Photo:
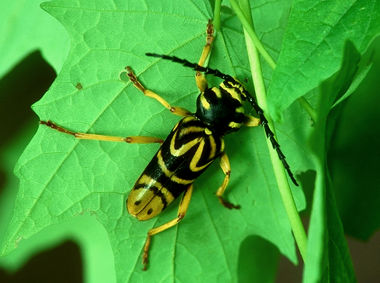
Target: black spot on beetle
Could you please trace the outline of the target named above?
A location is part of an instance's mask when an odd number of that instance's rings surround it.
[[[151,207],[147,212],[148,216],[149,215],[153,212],[153,209]]]
[[[138,200],[137,202],[136,200],[134,204],[137,206],[141,203],[141,200]]]

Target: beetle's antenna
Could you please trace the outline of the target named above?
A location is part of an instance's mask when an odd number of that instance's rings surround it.
[[[290,167],[286,160],[285,156],[282,152],[279,144],[276,140],[273,132],[268,125],[268,121],[264,115],[263,111],[256,102],[252,95],[244,89],[243,94],[252,106],[259,116],[261,124],[264,128],[266,136],[271,142],[272,146],[277,153],[279,158],[292,181],[296,186],[299,186],[293,174],[290,169]],[[146,53],[145,55],[147,56],[160,58],[181,64],[186,67],[192,68],[193,70],[203,72],[203,73],[213,75],[227,81],[232,82],[237,82],[232,76],[224,74],[218,70],[207,67],[203,67],[195,63],[191,63],[190,61],[176,57],[177,56],[164,55],[153,53]]]
[[[261,124],[264,128],[267,138],[271,141],[272,147],[276,150],[277,154],[293,183],[297,186],[298,186],[298,184],[292,172],[288,163],[287,163],[285,155],[281,151],[279,143],[276,140],[273,133],[268,124],[268,121],[264,115],[264,114],[263,110],[259,107],[253,97],[247,92],[246,96],[248,101],[249,101],[252,106],[259,116],[261,123]]]
[[[229,75],[224,74],[218,70],[209,68],[210,67],[204,67],[199,65],[195,63],[191,63],[191,62],[185,59],[182,59],[175,56],[157,54],[155,53],[146,53],[145,55],[147,56],[160,58],[181,64],[186,67],[192,68],[193,70],[202,72],[206,74],[210,74],[228,81],[236,81]]]

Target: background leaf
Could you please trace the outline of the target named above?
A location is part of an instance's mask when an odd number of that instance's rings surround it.
[[[368,55],[361,63],[362,58],[351,42],[347,42],[345,50],[344,59],[340,71],[321,85],[321,90],[320,100],[317,110],[318,119],[316,122],[315,130],[310,140],[315,156],[316,163],[319,168],[317,168],[316,188],[314,192],[313,204],[309,231],[308,254],[306,261],[308,263],[305,267],[304,282],[326,282],[330,281],[339,282],[356,282],[355,276],[347,245],[344,238],[343,226],[339,217],[331,180],[326,161],[327,153],[330,149],[330,144],[335,132],[337,122],[345,102],[342,98],[350,96],[362,81],[369,69]]]
[[[339,69],[342,58],[345,40],[351,40],[359,51],[364,52],[370,42],[379,31],[380,15],[380,2],[376,0],[362,1],[351,0],[347,1],[325,1],[299,0],[294,2],[282,45],[281,51],[268,93],[269,110],[275,118],[279,118],[283,110],[296,100],[318,86],[321,82],[329,77]]]
[[[15,1],[3,0],[0,4],[0,17],[2,20],[0,23],[0,44],[2,52],[0,54],[0,78],[15,65],[19,61],[35,50],[40,50],[42,54],[53,67],[58,71],[60,70],[68,51],[68,37],[62,26],[53,18],[40,9],[39,4],[43,1],[39,0],[19,0]],[[56,36],[58,34],[61,36]]]
[[[270,243],[259,237],[255,236],[248,236],[242,243],[240,249],[240,254],[238,267],[239,269],[239,282],[274,282],[276,275],[277,266],[279,257],[279,253],[277,249]]]
[[[379,168],[378,163],[380,144],[379,132],[380,118],[377,107],[379,103],[378,89],[379,85],[378,80],[378,75],[380,71],[380,37],[377,37],[371,46],[375,47],[367,52],[369,56],[373,56],[373,66],[365,79],[354,94],[347,101],[338,122],[327,160],[336,195],[337,203],[344,226],[345,232],[357,238],[364,240],[368,240],[380,226],[380,215],[377,210],[380,205],[380,192],[377,187],[380,181],[379,176],[377,173]]]

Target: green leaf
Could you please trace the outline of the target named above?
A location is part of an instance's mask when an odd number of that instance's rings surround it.
[[[14,250],[18,243],[51,225],[60,223],[78,215],[92,215],[103,225],[107,232],[113,250],[117,282],[141,280],[151,281],[178,280],[187,282],[191,280],[208,281],[218,278],[225,282],[237,281],[239,243],[250,234],[259,235],[273,244],[292,261],[296,261],[295,248],[288,221],[276,187],[262,129],[245,129],[234,135],[226,137],[226,144],[232,167],[232,173],[227,195],[230,200],[241,205],[241,210],[230,211],[221,206],[214,194],[224,176],[216,163],[195,183],[195,191],[186,217],[179,225],[154,237],[150,257],[150,267],[148,272],[141,271],[141,252],[148,230],[175,218],[178,201],[153,221],[139,222],[127,214],[125,203],[128,192],[157,149],[157,145],[120,144],[92,141],[80,141],[41,125],[39,130],[19,160],[16,171],[21,183],[13,219],[6,234],[6,240],[2,250],[5,254]],[[132,66],[144,84],[158,93],[174,105],[180,105],[194,111],[197,91],[193,72],[175,64],[147,58],[144,53],[150,51],[180,56],[197,62],[205,40],[205,25],[212,14],[208,1],[155,2],[149,4],[132,1],[56,1],[47,3],[42,6],[64,25],[71,39],[71,49],[65,65],[49,91],[33,108],[41,120],[50,120],[76,131],[122,136],[131,135],[146,135],[164,138],[178,119],[156,102],[144,96],[129,83],[119,79],[119,74],[127,64]],[[221,33],[217,35],[210,65],[243,78],[248,77],[248,68],[243,35],[236,19],[224,13]],[[289,123],[278,126],[279,140],[293,170],[305,170],[311,164],[304,155],[309,122],[298,106],[286,114]],[[257,30],[260,36],[281,42],[281,25],[288,14],[289,6],[266,18],[265,28]],[[293,192],[299,209],[305,208],[302,192],[298,189]],[[267,5],[253,8],[253,16],[266,13]],[[272,32],[273,25],[279,27]]]
[[[0,93],[2,93],[2,102],[0,106],[0,121],[11,121],[11,123],[3,123],[0,135],[0,184],[0,231],[5,231],[11,219],[18,190],[19,181],[12,171],[19,157],[35,133],[38,127],[38,120],[30,108],[30,104],[39,99],[50,85],[55,77],[54,71],[43,60],[38,52],[34,52],[21,62],[0,80]],[[0,257],[0,281],[5,280],[3,268],[13,280],[26,271],[32,262],[41,262],[36,258],[54,248],[61,243],[70,239],[75,240],[80,246],[85,265],[84,276],[90,282],[104,282],[114,277],[113,256],[107,235],[103,227],[94,218],[86,217],[77,217],[58,225],[52,225],[38,233],[26,241],[21,241],[16,250],[7,256]],[[34,270],[35,275],[44,271],[44,276],[49,276],[42,264],[40,270]],[[0,242],[7,235],[0,233]],[[55,264],[66,264],[63,260]]]
[[[261,238],[256,236],[248,236],[242,243],[240,247],[240,251],[238,268],[239,268],[238,275],[239,273],[238,282],[242,283],[247,282],[275,282],[277,265],[278,265],[279,253],[278,251],[272,244]]]
[[[310,223],[308,249],[304,277],[304,282],[356,282],[355,277],[347,245],[344,236],[343,228],[336,205],[331,178],[328,170],[326,157],[330,147],[331,141],[336,130],[336,125],[346,98],[350,96],[357,87],[363,80],[369,69],[368,57],[361,62],[361,56],[354,46],[351,42],[347,42],[345,50],[344,59],[340,71],[321,85],[319,103],[317,109],[317,119],[314,132],[310,140],[317,168],[316,188],[314,192],[313,203]]]
[[[6,0],[0,1],[0,18],[2,19],[0,23],[0,44],[1,48],[0,57],[0,78],[17,63],[33,51],[40,50],[42,54],[50,64],[54,67],[57,72],[61,69],[63,62],[67,55],[69,44],[67,35],[62,26],[54,19],[43,11],[40,7],[41,0],[18,0],[14,1]]]
[[[304,95],[318,86],[321,82],[329,77],[339,69],[342,58],[344,44],[346,40],[351,40],[362,54],[376,34],[380,33],[380,1],[376,0],[360,1],[353,0],[345,1],[327,1],[299,0],[294,2],[284,38],[280,56],[277,62],[277,67],[273,75],[268,94],[269,109],[274,118],[278,119],[283,111],[298,98]]]
[[[380,205],[380,192],[377,185],[380,181],[378,171],[378,158],[380,155],[380,140],[378,134],[380,131],[379,125],[380,119],[378,108],[379,103],[378,86],[378,75],[380,71],[380,36],[372,44],[374,50],[370,50],[366,52],[373,56],[373,66],[365,79],[352,96],[348,99],[338,122],[327,160],[336,194],[337,203],[344,227],[346,233],[363,240],[368,240],[371,235],[380,228],[380,215],[378,212]]]

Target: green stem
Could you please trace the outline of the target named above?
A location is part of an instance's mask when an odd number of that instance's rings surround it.
[[[310,116],[313,122],[315,122],[317,118],[317,116],[316,112],[312,107],[308,101],[303,97],[299,97],[301,98],[298,98],[298,101],[301,105],[308,113]]]
[[[306,260],[307,240],[306,233],[297,210],[290,188],[285,170],[276,152],[273,148],[271,143],[267,138],[267,144],[277,184],[294,236],[301,255],[304,261]],[[249,60],[258,104],[266,112],[269,128],[274,129],[273,123],[268,114],[267,108],[266,93],[259,56],[259,48],[254,44],[256,44],[249,32],[243,24]],[[250,28],[253,30],[253,25],[251,19],[249,0],[240,0],[240,4],[244,9],[247,15],[243,15],[247,23],[250,24]],[[230,0],[232,5],[233,0]]]
[[[246,33],[247,33],[257,49],[264,59],[272,69],[276,69],[276,64],[264,47],[254,31],[252,23],[244,15],[244,13],[235,0],[230,0],[231,5],[236,14],[241,22]],[[316,115],[315,111],[307,101],[305,98],[301,97],[298,100],[301,105],[308,113],[313,121],[316,121]],[[243,9],[246,11],[250,13],[250,10]]]
[[[220,30],[221,25],[220,22],[220,18],[221,4],[221,0],[215,0],[214,12],[213,21],[213,25],[216,32],[219,32]]]
[[[245,31],[250,37],[255,46],[259,52],[263,57],[265,61],[269,64],[272,69],[275,69],[276,65],[274,61],[264,47],[254,31],[253,26],[253,24],[248,20],[247,19],[240,7],[235,0],[230,0],[230,3],[234,11],[242,24]],[[250,10],[243,9],[246,10],[244,11],[250,14]]]

